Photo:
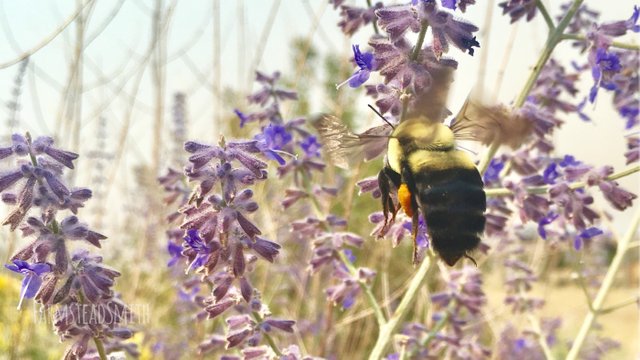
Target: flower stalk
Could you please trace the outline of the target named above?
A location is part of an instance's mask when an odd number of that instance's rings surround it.
[[[96,346],[97,351],[100,358],[100,360],[107,360],[107,356],[105,350],[103,342],[99,339],[100,338],[95,337],[93,339]]]
[[[566,358],[568,360],[573,360],[577,359],[581,349],[593,324],[603,308],[603,304],[613,283],[616,274],[629,247],[631,240],[634,236],[640,224],[640,210],[638,210],[635,215],[626,233],[618,243],[615,255],[609,267],[596,296],[590,308],[591,309],[585,318],[579,331]]]
[[[640,171],[640,165],[634,166],[614,174],[608,176],[603,179],[607,180],[615,180],[631,175]],[[485,189],[485,192],[488,197],[508,196],[513,194],[512,190],[505,188],[495,188],[491,189]],[[552,186],[535,186],[533,187],[529,187],[525,189],[528,194],[546,194]],[[572,190],[583,188],[590,186],[587,182],[583,181],[579,181],[569,184],[569,188]]]
[[[272,337],[271,337],[269,333],[265,332],[262,332],[262,333],[270,347],[274,352],[277,356],[282,356],[282,352],[280,351]],[[258,323],[262,323],[264,319],[262,318],[258,312],[254,311],[253,310],[252,315],[254,318]]]
[[[571,20],[582,4],[583,0],[575,0],[564,17],[557,26],[549,34],[544,50],[540,55],[524,87],[515,102],[514,107],[516,109],[521,108],[524,104],[529,94],[537,80],[542,70],[549,59],[555,47],[562,39],[564,31],[569,24]],[[491,160],[499,149],[500,144],[492,143],[482,159],[480,161],[478,167],[481,174],[485,173]]]
[[[390,319],[384,325],[380,327],[378,337],[371,353],[370,352],[369,360],[377,360],[381,358],[392,336],[395,332],[401,321],[405,316],[413,303],[418,293],[418,291],[423,284],[428,273],[434,263],[433,256],[430,252],[429,256],[424,259],[421,264],[410,283],[406,292]]]
[[[636,44],[628,43],[617,41],[612,41],[610,45],[612,47],[629,50],[633,50],[638,51],[640,50],[640,45]],[[561,40],[568,40],[585,41],[587,40],[585,35],[575,34],[566,34],[562,35]]]
[[[541,0],[536,0],[536,6],[541,13],[549,29],[549,31],[553,31],[555,29],[555,25],[550,15]]]
[[[382,308],[375,297],[370,286],[363,281],[358,281],[358,285],[364,293],[366,298],[374,312],[378,326],[381,327],[387,322]],[[337,254],[340,260],[345,266],[353,278],[358,278],[358,274],[357,270],[353,265],[346,257],[342,251],[338,251]],[[315,197],[311,196],[311,203],[315,213],[320,219],[322,212],[319,203]],[[308,174],[304,173],[302,179],[307,193],[312,193],[310,182],[308,178]]]

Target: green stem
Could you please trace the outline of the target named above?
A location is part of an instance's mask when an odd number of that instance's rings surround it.
[[[429,27],[429,23],[425,20],[423,20],[421,24],[421,29],[419,33],[418,38],[411,55],[409,60],[413,61],[417,60],[423,45],[428,27]]]
[[[372,23],[375,34],[379,35],[379,30],[377,26],[377,22],[375,16],[374,19],[373,18]],[[369,8],[373,8],[371,0],[367,0],[367,4]]]
[[[271,348],[277,356],[282,356],[282,354],[278,348],[275,342],[268,332],[263,331],[262,333]],[[254,318],[258,323],[262,323],[263,319],[258,312],[254,311],[253,310],[252,314]]]
[[[536,6],[541,13],[545,20],[550,31],[554,31],[555,27],[554,23],[547,10],[541,0],[536,0]]]
[[[555,358],[552,353],[547,343],[546,338],[543,333],[539,322],[537,318],[532,315],[534,314],[528,314],[527,318],[533,328],[534,332],[539,344],[542,349],[546,359],[549,360],[554,360]]]
[[[517,109],[523,106],[530,92],[538,78],[541,72],[556,46],[562,39],[563,33],[566,28],[584,0],[574,0],[567,13],[557,26],[550,32],[546,42],[545,48],[539,57],[526,82],[524,87],[515,102],[514,108]],[[478,166],[480,173],[484,174],[491,160],[501,146],[493,142],[481,160]]]
[[[630,305],[639,303],[638,302],[638,297],[634,297],[622,302],[612,306],[600,310],[598,314],[607,314],[627,306]]]
[[[372,292],[368,284],[363,281],[358,280],[358,282],[366,297],[375,314],[377,322],[379,327],[382,327],[386,323],[386,319],[383,311]],[[342,251],[338,251],[337,254],[340,259],[345,265],[353,277],[358,278],[357,274],[357,270]]]
[[[424,19],[421,24],[421,28],[418,37],[417,41],[414,47],[410,56],[410,61],[415,61],[417,60],[423,45],[429,25],[429,23]],[[402,102],[402,110],[400,118],[400,121],[403,121],[405,119],[408,108],[409,97],[408,90],[406,88],[401,96]]]
[[[628,249],[628,246],[635,234],[640,224],[640,208],[636,213],[627,232],[624,236],[618,243],[615,255],[609,267],[596,296],[590,308],[591,309],[585,318],[579,331],[566,358],[568,360],[576,360],[583,345],[586,339],[587,335],[600,311],[602,310],[604,301],[613,283],[616,274]]]
[[[582,271],[578,269],[579,270],[576,270],[578,274],[578,284],[582,291],[584,295],[587,302],[587,305],[590,311],[596,311],[591,307],[592,305],[592,300],[585,282],[584,276],[582,275]]]
[[[428,347],[431,342],[442,328],[445,326],[450,317],[452,310],[453,307],[457,306],[456,302],[458,302],[456,300],[452,300],[451,304],[455,304],[449,306],[449,309],[442,318],[438,321],[434,327],[430,332],[425,340],[422,344],[424,348]]]
[[[640,165],[634,166],[617,173],[613,174],[609,176],[605,177],[605,180],[614,180],[625,177],[640,171]],[[495,188],[491,189],[486,189],[485,192],[487,196],[491,196],[495,197],[512,195],[513,193],[510,189],[504,188]],[[551,186],[536,186],[534,187],[529,187],[524,190],[529,194],[544,194],[548,192]],[[591,186],[586,182],[580,181],[569,184],[570,189],[574,190]]]
[[[93,339],[100,358],[102,360],[107,360],[107,358],[104,346],[101,340],[96,337],[93,338]]]
[[[381,358],[393,334],[397,328],[400,322],[408,312],[416,297],[419,289],[424,281],[433,263],[434,263],[432,256],[428,256],[423,261],[410,283],[408,288],[400,303],[387,323],[380,327],[379,334],[373,349],[369,357],[369,360],[377,360]]]
[[[623,42],[613,41],[611,44],[612,48],[613,47],[630,50],[636,50],[636,51],[640,50],[640,45],[636,44],[625,43]],[[585,35],[575,34],[566,34],[562,35],[561,40],[567,40],[586,41],[586,39]]]
[[[365,282],[359,280],[358,284],[363,292],[376,317],[377,322],[380,328],[386,321],[386,319],[383,312],[374,295],[370,286]],[[310,195],[311,203],[316,214],[319,219],[322,217],[322,212],[319,204],[316,198],[312,195],[311,184],[306,173],[302,175],[303,177],[302,181],[304,185],[306,192]],[[358,279],[358,271],[346,257],[343,252],[339,251],[338,250],[337,255],[341,261],[347,268],[351,276]]]

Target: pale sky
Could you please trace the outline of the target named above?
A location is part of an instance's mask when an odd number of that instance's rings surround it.
[[[347,61],[351,58],[351,43],[358,43],[364,46],[371,32],[369,27],[359,31],[353,39],[346,39],[337,27],[338,13],[325,0],[295,1],[222,1],[220,10],[221,80],[224,88],[249,89],[258,51],[265,49],[258,68],[266,72],[279,71],[290,76],[296,70],[291,61],[290,43],[294,36],[308,38],[321,53],[334,52]],[[150,0],[98,1],[90,16],[87,38],[109,23],[85,49],[82,139],[79,151],[82,155],[92,149],[96,123],[100,115],[106,118],[112,131],[109,135],[112,145],[124,121],[124,110],[137,72],[136,67],[150,42],[152,13],[155,2]],[[187,93],[191,137],[214,143],[215,130],[211,120],[216,112],[213,107],[213,1],[190,0],[178,2],[171,18],[167,44],[166,125],[170,123],[172,95],[179,90]],[[480,0],[462,17],[484,29],[487,4],[495,4],[489,44],[481,40],[480,49],[473,58],[454,49],[449,55],[460,62],[451,99],[452,108],[459,106],[477,81],[479,59],[483,50],[489,54],[486,89],[490,93],[495,90],[497,72],[503,70],[505,51],[512,32],[517,31],[499,98],[504,104],[512,101],[523,86],[530,69],[543,46],[547,29],[542,17],[538,15],[532,22],[509,25],[509,18],[501,15],[494,0]],[[37,135],[54,134],[62,92],[66,83],[75,40],[75,27],[73,23],[31,58],[21,99],[20,127]],[[13,60],[22,52],[34,47],[49,35],[75,11],[76,0],[0,0],[0,65]],[[570,153],[581,159],[597,165],[612,163],[618,171],[624,168],[623,121],[611,109],[610,96],[601,90],[596,107],[589,110],[595,122],[585,126],[577,118],[569,118],[557,137],[558,154]],[[150,136],[153,116],[152,79],[148,67],[141,83],[120,173],[123,182],[132,181],[131,167],[149,159],[150,142],[143,140]],[[635,3],[630,0],[610,1],[586,0],[587,6],[601,11],[603,20],[628,19]],[[5,105],[10,99],[18,64],[0,69],[0,102]],[[560,45],[554,56],[568,66],[571,60],[586,57],[578,54],[567,44]],[[270,35],[263,44],[262,37],[268,17],[275,3],[279,3]],[[543,0],[554,17],[559,14],[559,5],[567,1]],[[621,181],[625,186],[639,189],[638,174]],[[586,95],[592,80],[585,73],[580,86]],[[319,102],[312,104],[314,111],[331,112]],[[366,106],[369,101],[362,98],[362,113],[369,117]],[[234,110],[223,105],[219,111],[229,115]],[[623,41],[638,43],[638,37],[628,36]],[[86,185],[89,176],[81,175],[78,181]],[[108,16],[122,4],[111,22]],[[367,2],[359,0],[347,3],[362,5]],[[343,88],[339,91],[361,91]]]

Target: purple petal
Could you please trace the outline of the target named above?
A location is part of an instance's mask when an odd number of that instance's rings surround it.
[[[42,283],[42,279],[38,276],[32,273],[24,278],[22,282],[22,294],[21,298],[23,297],[31,299],[35,296]]]

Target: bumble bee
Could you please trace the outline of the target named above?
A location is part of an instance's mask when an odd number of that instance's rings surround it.
[[[361,157],[357,160],[371,160],[386,149],[385,164],[378,176],[383,212],[385,220],[381,234],[393,220],[400,207],[412,219],[413,251],[413,264],[418,262],[418,254],[416,240],[419,222],[419,213],[422,213],[433,249],[449,266],[455,265],[460,258],[465,257],[476,263],[469,253],[478,247],[485,225],[486,196],[484,191],[482,178],[471,157],[456,146],[456,140],[475,140],[486,144],[494,142],[505,143],[515,147],[528,135],[532,127],[528,120],[512,115],[505,107],[488,107],[468,99],[459,114],[455,118],[450,128],[441,122],[447,112],[443,106],[434,106],[433,101],[422,108],[422,114],[415,114],[394,127],[390,124],[373,128],[362,134],[354,134],[335,117],[323,115],[314,124],[324,142],[325,148],[336,165],[345,168],[349,165],[347,158]],[[399,207],[397,209],[391,195],[392,187],[397,190]]]

